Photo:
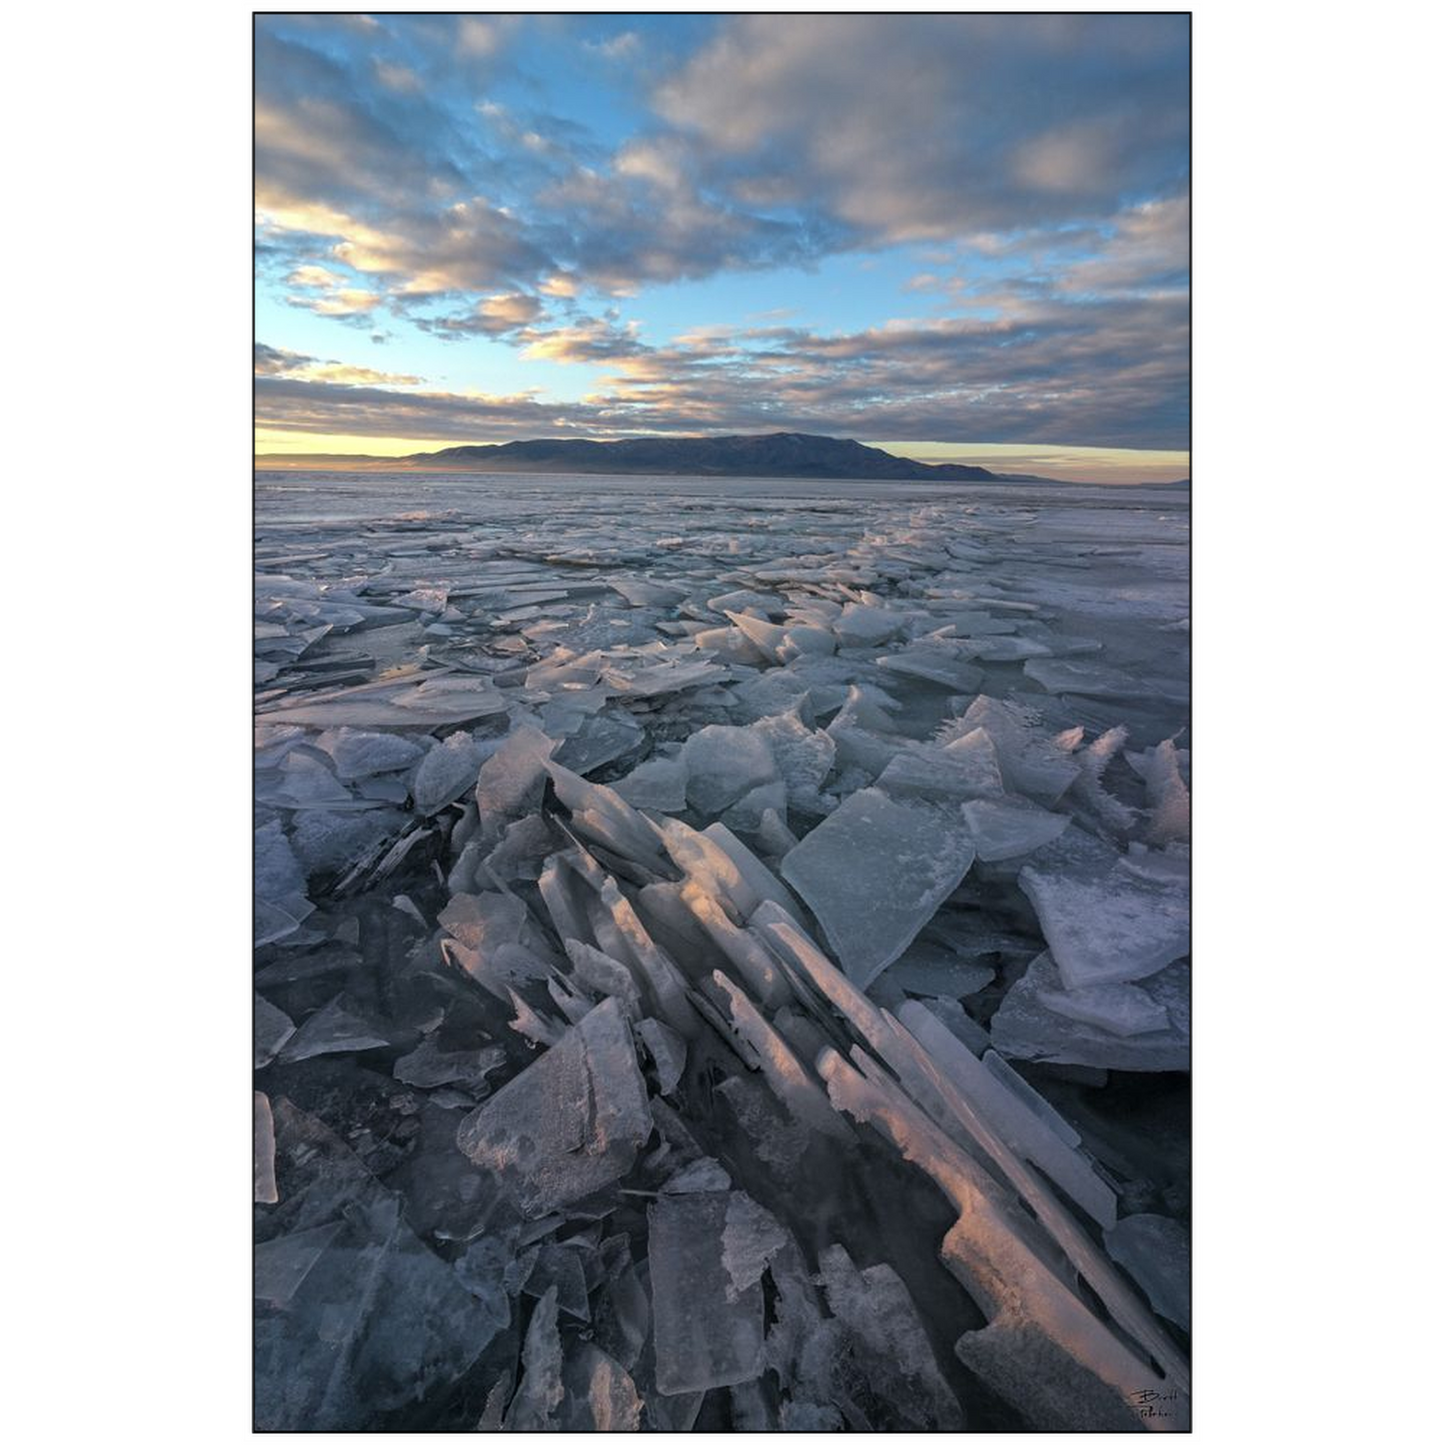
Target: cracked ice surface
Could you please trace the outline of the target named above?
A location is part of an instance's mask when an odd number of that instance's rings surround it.
[[[1177,1428],[1188,1424],[1189,809],[1187,495],[1060,486],[290,473],[256,478],[255,1029],[256,1424],[263,1429],[529,1430]],[[1142,1420],[1131,1401],[1147,1389],[1178,1403]]]

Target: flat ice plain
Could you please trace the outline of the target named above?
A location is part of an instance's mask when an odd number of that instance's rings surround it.
[[[255,1423],[262,1429],[1179,1429],[1188,1427],[1189,686],[1188,489],[671,478],[257,472],[255,602]]]

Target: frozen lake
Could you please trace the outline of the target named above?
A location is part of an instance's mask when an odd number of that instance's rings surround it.
[[[262,1428],[1043,1429],[1179,1428],[1188,1422],[1189,495],[1187,489],[712,478],[283,472],[256,473],[256,816],[257,1422]]]

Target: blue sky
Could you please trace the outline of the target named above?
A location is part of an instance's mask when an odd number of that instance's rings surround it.
[[[257,451],[392,453],[529,436],[804,430],[851,436],[911,455],[1047,455],[1110,480],[1188,472],[1188,19],[1176,16],[293,16],[259,17],[256,30]]]

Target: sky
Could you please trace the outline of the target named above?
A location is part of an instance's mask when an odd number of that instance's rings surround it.
[[[1189,29],[1186,15],[914,15],[436,16],[260,15],[255,28],[256,452],[402,454],[532,437],[803,431],[850,437],[904,455],[1105,482],[1172,480],[1189,474]]]

